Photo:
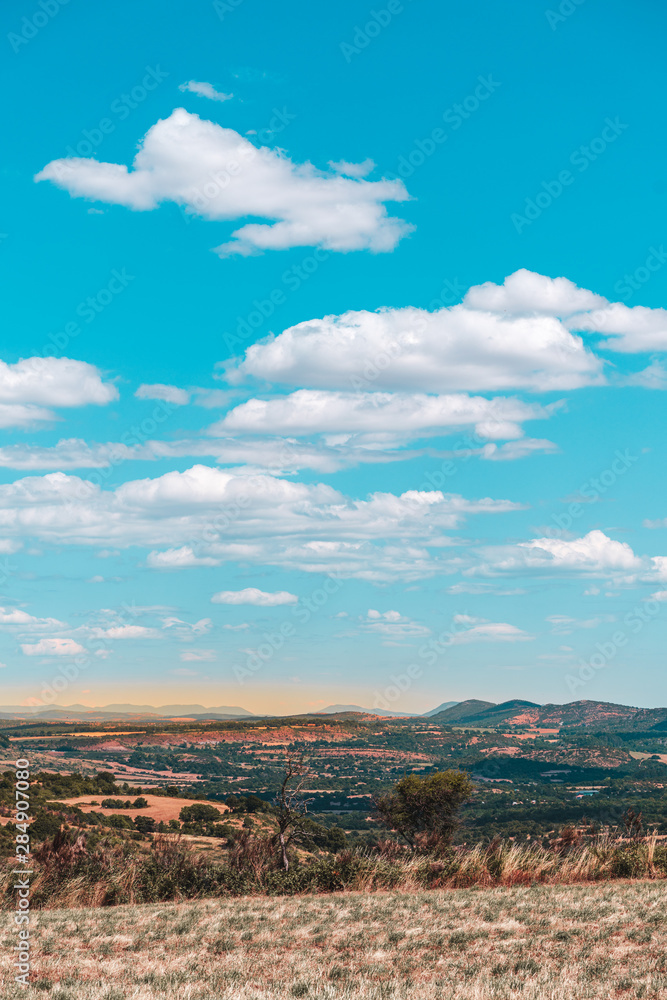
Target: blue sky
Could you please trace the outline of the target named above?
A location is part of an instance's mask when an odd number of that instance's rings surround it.
[[[526,3],[514,12],[494,5],[415,2],[274,5],[265,0],[77,4],[10,2],[2,11],[8,105],[2,213],[5,333],[0,365],[0,548],[2,561],[0,647],[6,703],[198,702],[272,712],[318,708],[339,701],[416,711],[466,697],[564,702],[582,697],[656,706],[667,701],[661,655],[667,594],[667,554],[663,428],[667,346],[665,212],[663,11],[648,3]]]

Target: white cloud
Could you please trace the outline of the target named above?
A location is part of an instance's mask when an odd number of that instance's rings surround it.
[[[119,397],[114,384],[103,382],[97,368],[87,363],[66,358],[44,357],[31,357],[10,365],[0,360],[0,403],[26,403],[60,407],[75,407],[89,404],[104,405]]]
[[[630,307],[622,303],[608,303],[604,306],[588,313],[579,314],[568,319],[567,324],[572,329],[596,332],[608,336],[601,346],[614,351],[626,353],[667,350],[667,310],[660,308],[653,309],[641,306]]]
[[[239,591],[222,591],[213,595],[211,599],[212,603],[235,605],[247,604],[265,607],[294,604],[298,602],[297,596],[285,591],[273,592],[264,592],[256,588],[246,588]]]
[[[35,644],[21,644],[21,648],[24,655],[33,656],[72,656],[86,652],[83,646],[71,639],[63,638],[44,638]]]
[[[159,384],[141,384],[135,393],[135,397],[142,399],[159,400],[176,405],[186,405],[190,399],[190,394],[185,390],[174,386],[157,383]]]
[[[582,537],[569,540],[557,538],[539,538],[509,546],[486,550],[486,560],[480,564],[464,571],[468,575],[491,575],[531,573],[570,573],[601,577],[613,577],[624,583],[633,583],[640,579],[649,581],[667,579],[667,557],[641,557],[635,554],[629,544],[611,539],[601,531],[596,529]]]
[[[488,498],[469,500],[457,494],[412,490],[399,495],[377,492],[364,499],[349,498],[325,484],[294,482],[266,474],[247,474],[197,465],[184,472],[173,471],[157,478],[128,481],[113,490],[104,490],[90,481],[58,472],[0,485],[0,537],[15,539],[29,537],[61,545],[73,544],[94,545],[106,551],[136,545],[148,547],[167,546],[167,565],[177,566],[184,555],[173,556],[174,545],[183,545],[186,565],[191,559],[193,539],[197,539],[197,559],[267,564],[316,572],[334,572],[371,579],[386,579],[407,575],[413,579],[460,565],[460,555],[446,559],[430,554],[429,547],[440,549],[452,544],[445,531],[459,527],[470,514],[495,514],[522,509],[519,503]],[[151,565],[160,565],[157,554],[152,554]]]
[[[430,634],[430,629],[416,622],[394,610],[380,612],[374,609],[369,609],[365,618],[362,622],[364,630],[372,634],[378,634],[396,639],[423,637]]]
[[[528,549],[537,560],[549,560],[554,567],[597,571],[604,570],[634,570],[640,568],[641,562],[627,543],[613,540],[599,530],[593,530],[583,537],[569,541],[560,539],[541,538],[518,544],[521,548]]]
[[[48,422],[55,420],[55,416],[51,411],[28,404],[24,405],[20,404],[8,404],[0,403],[0,428],[17,427],[30,427],[36,424]]]
[[[119,396],[113,383],[103,382],[97,368],[89,364],[67,358],[32,357],[10,364],[0,361],[0,427],[24,427],[57,419],[45,406],[66,407],[76,407],[90,404],[105,405]]]
[[[235,625],[229,624],[224,624],[223,627],[224,629],[234,631],[246,630],[250,627],[248,623],[240,623]]]
[[[183,92],[190,92],[211,100],[222,102],[229,100],[233,97],[233,94],[228,94],[218,91],[209,82],[200,82],[192,80],[179,85],[179,90]]]
[[[0,628],[7,626],[14,627],[18,627],[18,631],[51,630],[58,629],[67,627],[65,623],[53,618],[37,618],[20,609],[15,608],[9,609],[0,606]]]
[[[320,171],[310,163],[296,164],[280,150],[256,146],[233,130],[202,119],[180,108],[148,130],[130,171],[124,164],[98,162],[94,159],[72,158],[52,161],[35,177],[35,181],[48,180],[75,196],[123,205],[137,211],[151,210],[169,200],[208,220],[222,221],[250,217],[273,220],[269,225],[251,221],[234,232],[231,240],[215,249],[222,257],[232,253],[251,254],[270,249],[285,249],[296,246],[319,246],[333,251],[368,250],[379,252],[390,251],[411,228],[402,219],[388,217],[384,202],[406,200],[408,196],[402,182],[383,180],[371,182]]]
[[[638,386],[642,388],[653,390],[664,390],[667,386],[667,369],[659,360],[654,360],[644,369],[627,376],[623,380],[623,384]]]
[[[520,269],[505,279],[503,286],[488,282],[471,288],[464,297],[463,304],[469,309],[520,316],[550,315],[560,317],[566,317],[578,312],[594,309],[606,305],[607,299],[587,290],[579,288],[572,282],[564,277],[552,278],[524,269]]]
[[[558,445],[546,439],[525,438],[519,440],[511,441],[499,446],[494,443],[485,444],[481,450],[481,458],[491,461],[503,461],[520,459],[535,454],[551,454],[559,451]]]
[[[216,566],[220,564],[220,560],[208,556],[196,556],[191,546],[184,546],[178,549],[169,549],[162,551],[151,551],[146,558],[146,565],[151,568],[160,569],[174,569],[197,566]]]
[[[489,399],[462,394],[445,395],[337,392],[301,389],[285,397],[266,400],[253,398],[235,407],[220,421],[208,429],[210,434],[230,432],[265,433],[268,426],[277,434],[285,433],[303,435],[337,432],[364,433],[398,433],[405,435],[473,427],[482,438],[513,438],[522,436],[520,422],[536,419],[546,419],[551,416],[555,405],[545,407],[526,403],[517,399],[500,397]]]
[[[376,164],[372,159],[368,158],[363,161],[358,163],[346,161],[329,161],[330,168],[339,174],[355,178],[362,178],[366,176],[375,169]]]
[[[529,316],[477,311],[462,304],[430,312],[412,307],[354,312],[305,321],[282,332],[279,336],[250,346],[242,361],[227,366],[227,377],[234,382],[249,376],[273,382],[336,389],[392,389],[436,392],[459,391],[497,391],[520,388],[544,391],[571,389],[603,383],[602,362],[557,318],[547,314]]]
[[[103,629],[94,629],[93,633],[95,637],[99,638],[118,639],[123,640],[132,639],[159,638],[159,633],[155,630],[148,627],[136,625],[119,625]]]
[[[515,642],[532,641],[535,637],[511,624],[487,622],[479,625],[474,625],[464,631],[457,632],[451,639],[451,644],[464,644],[478,642]]]
[[[353,311],[307,320],[247,348],[244,358],[224,364],[229,379],[237,382],[248,376],[288,385],[344,390],[497,391],[520,388],[536,391],[562,390],[605,384],[604,363],[578,334],[583,330],[601,334],[598,346],[612,351],[667,351],[667,310],[614,303],[563,278],[551,278],[522,269],[506,278],[503,286],[489,282],[470,288],[461,303],[433,311],[411,307]],[[662,387],[666,384],[661,364],[654,362],[645,372],[632,376],[614,376],[616,382]]]
[[[616,620],[614,615],[606,615],[598,616],[588,619],[578,619],[565,615],[549,615],[546,619],[552,626],[552,633],[566,635],[578,629],[593,629]]]
[[[180,638],[190,638],[196,635],[205,635],[212,627],[212,620],[209,618],[203,618],[193,623],[189,623],[172,616],[167,618],[162,618],[162,628],[166,630],[170,630],[170,634],[176,635]]]
[[[202,649],[198,650],[194,649],[180,651],[180,659],[184,662],[213,662],[216,658],[216,651],[212,649]]]

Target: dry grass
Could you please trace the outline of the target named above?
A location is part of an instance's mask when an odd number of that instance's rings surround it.
[[[82,1000],[285,1000],[296,997],[336,1000],[511,1000],[609,1000],[616,997],[655,1000],[667,997],[667,920],[664,882],[617,882],[603,885],[544,886],[403,893],[348,893],[323,896],[266,898],[249,897],[102,909],[44,911],[35,916],[35,982],[27,990],[6,980],[3,998]],[[14,941],[7,920],[2,951],[7,956]]]
[[[133,818],[140,815],[149,816],[157,821],[167,822],[172,819],[178,819],[182,808],[198,804],[215,807],[221,813],[220,822],[227,818],[222,814],[229,813],[229,807],[223,803],[174,797],[159,796],[141,792],[141,796],[148,802],[148,807],[127,809],[110,807],[103,807],[99,804],[106,798],[120,799],[133,801],[138,795],[130,794],[121,793],[104,796],[99,794],[75,797],[53,801],[50,805],[62,807],[63,804],[77,806],[85,812],[95,811],[103,815],[119,814]]]

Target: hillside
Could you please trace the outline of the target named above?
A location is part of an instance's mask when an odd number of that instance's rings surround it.
[[[494,703],[474,699],[470,699],[459,703],[443,711],[437,713],[430,716],[431,721],[441,724],[453,724],[483,711],[494,707]]]
[[[77,1000],[135,997],[145,1000],[181,1000],[185,997],[215,997],[219,1000],[286,1000],[295,996],[313,1000],[438,1000],[522,997],[526,1000],[627,997],[656,998],[667,995],[664,955],[667,944],[667,923],[664,916],[664,883],[634,882],[596,885],[418,892],[360,893],[301,897],[220,899],[87,910],[42,910],[34,929],[35,987],[5,986],[6,1000],[52,995]],[[6,955],[15,940],[7,920],[4,927]]]

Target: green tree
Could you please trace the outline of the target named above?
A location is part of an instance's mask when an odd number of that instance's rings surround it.
[[[216,808],[204,803],[194,803],[193,805],[187,806],[182,808],[179,815],[181,820],[186,826],[186,832],[195,832],[205,835],[212,832],[214,827],[222,818],[220,811]]]
[[[375,803],[377,812],[384,823],[398,833],[412,849],[419,847],[441,850],[449,845],[459,824],[459,815],[462,805],[471,798],[474,787],[468,775],[462,771],[448,770],[430,774],[422,777],[413,774],[404,776],[391,791],[378,798]]]

